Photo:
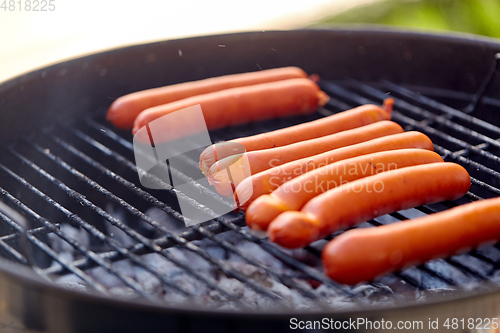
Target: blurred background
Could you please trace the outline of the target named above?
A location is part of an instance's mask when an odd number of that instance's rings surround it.
[[[469,33],[500,38],[500,0],[255,0],[243,2],[220,0],[161,1],[157,0],[132,1],[126,0],[88,0],[84,1],[66,0],[40,0],[39,7],[36,0],[0,0],[0,82],[39,67],[81,55],[122,46],[168,39],[211,34],[256,30],[273,30],[340,26],[347,24],[368,24],[385,25],[403,29],[421,29],[441,32],[452,31]],[[40,5],[45,2],[45,9]]]
[[[335,25],[351,23],[380,24],[406,28],[442,31],[452,31],[468,33],[500,38],[500,0],[387,0],[354,8],[341,13],[337,13],[322,21],[323,25]]]

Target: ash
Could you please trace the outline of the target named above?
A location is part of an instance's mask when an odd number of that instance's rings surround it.
[[[255,266],[237,254],[222,247],[218,243],[208,239],[190,242],[229,269],[237,272],[245,278],[240,280],[225,273],[217,266],[203,259],[200,255],[181,246],[172,247],[162,251],[177,261],[188,266],[193,272],[211,281],[217,288],[211,288],[196,276],[157,253],[145,254],[140,257],[146,266],[159,273],[165,279],[170,282],[171,286],[163,284],[158,277],[150,271],[133,263],[128,259],[112,263],[114,268],[137,283],[139,288],[133,288],[103,267],[95,267],[84,272],[104,286],[110,295],[128,299],[139,299],[141,293],[151,295],[156,302],[164,302],[170,305],[197,305],[204,308],[235,311],[251,309],[261,311],[297,311],[340,310],[379,306],[393,306],[402,301],[424,301],[434,295],[453,296],[457,290],[416,268],[410,268],[398,274],[407,276],[425,286],[423,291],[410,286],[399,277],[391,274],[383,277],[372,283],[363,283],[353,287],[341,286],[352,295],[347,295],[338,288],[310,280],[303,274],[289,267],[255,243],[248,241],[237,232],[229,231],[216,236],[230,243],[246,256],[258,263],[261,267]],[[456,269],[450,269],[449,264],[441,259],[425,264],[446,277],[458,281],[470,291],[480,287]],[[60,227],[62,232],[84,246],[98,253],[103,250],[102,244],[97,247],[89,238],[89,234],[84,230],[62,223]],[[50,246],[68,263],[78,259],[81,254],[56,235],[49,234]],[[279,248],[285,253],[308,266],[321,272],[322,268],[317,253],[303,249],[291,251]],[[181,232],[187,229],[177,221],[171,219],[162,211],[151,207],[146,213],[172,231]],[[55,282],[65,287],[82,291],[95,292],[81,279],[75,275],[69,274],[55,277]],[[136,242],[118,228],[108,224],[106,232],[126,248],[132,247]],[[108,207],[108,212],[125,222],[127,218],[120,212]],[[318,253],[326,242],[311,245]],[[282,282],[278,277],[288,277],[296,286],[291,286],[286,280]],[[263,293],[258,288],[275,295],[275,300]],[[300,290],[310,293],[315,297],[304,296]],[[492,280],[500,281],[495,275]],[[457,260],[466,260],[459,256]],[[54,262],[54,267],[61,264]]]

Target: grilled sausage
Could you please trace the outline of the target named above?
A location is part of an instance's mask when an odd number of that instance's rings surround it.
[[[442,158],[437,154],[431,151],[420,149],[404,149],[380,152],[356,157],[344,160],[322,167],[293,179],[283,184],[270,194],[258,197],[248,208],[245,216],[247,224],[251,229],[266,230],[270,222],[280,214],[286,211],[298,211],[311,199],[322,193],[345,183],[390,170],[394,170],[415,165],[443,162]]]
[[[200,105],[206,126],[208,130],[265,119],[294,115],[312,113],[319,107],[324,105],[329,99],[328,95],[320,90],[316,83],[308,79],[298,78],[227,89],[205,94],[197,95],[173,102],[149,108],[141,112],[134,121],[133,134],[136,134],[139,129],[151,122],[166,115],[194,105]],[[163,131],[154,139],[159,143],[184,137],[185,133],[184,127],[176,123],[165,122]],[[148,135],[143,138],[137,138],[142,142],[148,143]]]
[[[323,264],[327,275],[338,282],[352,285],[364,281],[369,281],[381,275],[430,260],[444,257],[469,250],[486,243],[494,243],[500,241],[500,197],[479,201],[456,207],[448,210],[412,220],[390,224],[374,228],[366,228],[347,231],[327,244],[322,255]]]
[[[458,164],[450,163],[434,163],[423,165],[407,167],[402,169],[385,172],[348,183],[326,192],[312,199],[304,206],[300,212],[284,212],[271,222],[268,229],[270,240],[286,248],[296,248],[305,246],[336,231],[387,213],[410,208],[424,204],[455,199],[465,194],[470,186],[470,178],[466,170]]]
[[[389,98],[384,101],[383,108],[375,105],[364,105],[323,118],[309,122],[277,130],[248,137],[240,138],[225,142],[214,144],[203,151],[200,156],[200,168],[206,176],[210,167],[217,161],[229,156],[251,151],[280,147],[294,143],[321,137],[348,130],[360,127],[383,120],[390,120],[393,103],[393,98]]]
[[[106,119],[119,128],[127,129],[132,128],[135,118],[144,110],[152,107],[169,103],[193,96],[219,91],[225,89],[294,78],[307,78],[307,74],[302,69],[295,67],[285,67],[254,72],[229,75],[182,83],[156,88],[136,92],[120,97],[113,102],[108,111]]]
[[[245,179],[237,186],[235,191],[239,201],[239,208],[245,210],[249,204],[258,197],[264,194],[268,194],[287,181],[306,173],[326,165],[342,160],[372,153],[399,149],[414,148],[419,148],[433,151],[433,145],[431,140],[425,135],[419,132],[412,131],[383,137],[326,152],[325,153],[301,159],[278,166],[253,175]]]
[[[231,172],[240,166],[249,169],[251,173],[246,173],[244,178],[232,177],[232,182],[235,187],[245,178],[249,176],[282,164],[342,147],[348,146],[380,137],[403,132],[401,126],[391,121],[381,121],[372,124],[338,133],[277,148],[247,152],[243,158],[239,155],[230,156],[216,162],[210,169],[207,177],[209,181],[221,195],[233,195],[233,193],[226,193],[227,185],[230,181],[227,172],[218,172],[231,166]]]

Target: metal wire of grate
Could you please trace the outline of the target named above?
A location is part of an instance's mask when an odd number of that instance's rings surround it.
[[[500,271],[500,250],[498,245],[483,247],[465,254],[426,263],[353,287],[341,285],[323,275],[318,259],[325,241],[319,241],[299,251],[290,252],[252,234],[244,225],[244,216],[238,212],[219,217],[207,207],[197,202],[158,179],[153,180],[162,186],[162,190],[148,190],[138,185],[137,172],[130,135],[110,129],[100,115],[70,124],[59,124],[5,148],[0,166],[0,190],[1,200],[25,216],[31,224],[27,234],[32,246],[31,253],[39,275],[52,280],[71,275],[76,276],[86,288],[105,295],[113,294],[114,287],[95,274],[96,269],[102,269],[130,291],[131,295],[155,302],[165,302],[164,294],[174,294],[190,303],[210,307],[202,299],[208,295],[221,306],[229,301],[238,310],[260,308],[247,299],[248,291],[281,308],[298,308],[290,300],[290,295],[315,309],[336,306],[328,297],[339,297],[363,302],[368,288],[383,296],[403,291],[415,294],[423,290],[441,288],[461,289],[469,283],[493,279]],[[397,222],[446,209],[466,202],[499,195],[500,128],[492,124],[398,85],[385,81],[372,85],[350,80],[339,82],[320,81],[320,85],[331,97],[329,103],[315,115],[270,121],[211,132],[214,142],[267,131],[326,116],[360,104],[373,103],[380,104],[388,91],[396,99],[393,119],[409,130],[418,130],[428,135],[435,143],[435,150],[447,160],[462,164],[470,171],[473,185],[467,196],[457,201],[422,206],[373,219],[356,227],[368,227]],[[26,265],[28,261],[21,249],[20,241],[23,230],[17,223],[0,212],[0,255]],[[184,220],[174,200],[180,200],[213,216],[213,221],[187,228],[177,228]],[[155,254],[208,290],[201,293],[144,258],[151,254]],[[161,293],[140,283],[139,275],[118,264],[124,261],[153,277]],[[231,205],[211,189],[194,182],[181,170],[171,169],[179,177],[192,182],[197,189],[226,205]],[[186,156],[183,161],[185,168],[198,168],[198,161]],[[147,211],[153,207],[165,214],[161,222]],[[215,273],[211,275],[191,264],[198,260]],[[71,248],[71,256],[58,252],[55,243]],[[75,234],[75,230],[86,234],[84,241]],[[184,251],[190,255],[178,256],[173,249]],[[214,249],[223,251],[225,256],[214,255]],[[245,269],[239,269],[234,262],[243,262]],[[238,289],[222,280],[238,283]],[[332,240],[340,231],[327,238]],[[254,246],[249,250],[242,245]]]

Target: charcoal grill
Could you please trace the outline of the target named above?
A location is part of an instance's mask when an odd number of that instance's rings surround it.
[[[500,316],[500,245],[493,245],[397,272],[353,287],[338,284],[324,276],[318,260],[324,240],[299,251],[287,251],[249,232],[240,213],[231,213],[194,227],[182,228],[176,200],[191,200],[165,183],[163,190],[149,190],[139,186],[130,133],[113,128],[103,119],[107,108],[114,98],[137,90],[220,75],[293,65],[321,76],[320,86],[332,97],[328,104],[313,115],[273,120],[214,131],[210,134],[214,142],[263,132],[315,119],[365,103],[379,103],[389,95],[396,98],[393,118],[407,129],[425,132],[435,143],[435,150],[446,159],[466,166],[472,177],[472,187],[464,198],[386,215],[364,223],[357,227],[372,227],[444,210],[467,202],[500,195],[500,142],[500,80],[495,81],[494,60],[500,49],[499,41],[462,35],[450,36],[363,29],[359,30],[317,30],[245,33],[185,39],[128,47],[75,59],[31,72],[0,85],[0,115],[2,150],[0,162],[0,200],[9,207],[0,207],[0,321],[3,329],[60,332],[244,331],[287,331],[291,319],[351,318],[422,321],[427,325],[428,318],[492,318]],[[153,256],[194,284],[182,283],[149,259]],[[189,168],[197,168],[197,160],[185,157],[185,170],[171,170],[181,176]],[[224,203],[212,188],[197,187],[201,191]],[[145,213],[152,207],[163,214],[159,219]],[[138,272],[147,275],[154,287],[143,284]],[[201,269],[193,263],[202,260],[205,268]],[[194,201],[193,207],[204,208]]]

